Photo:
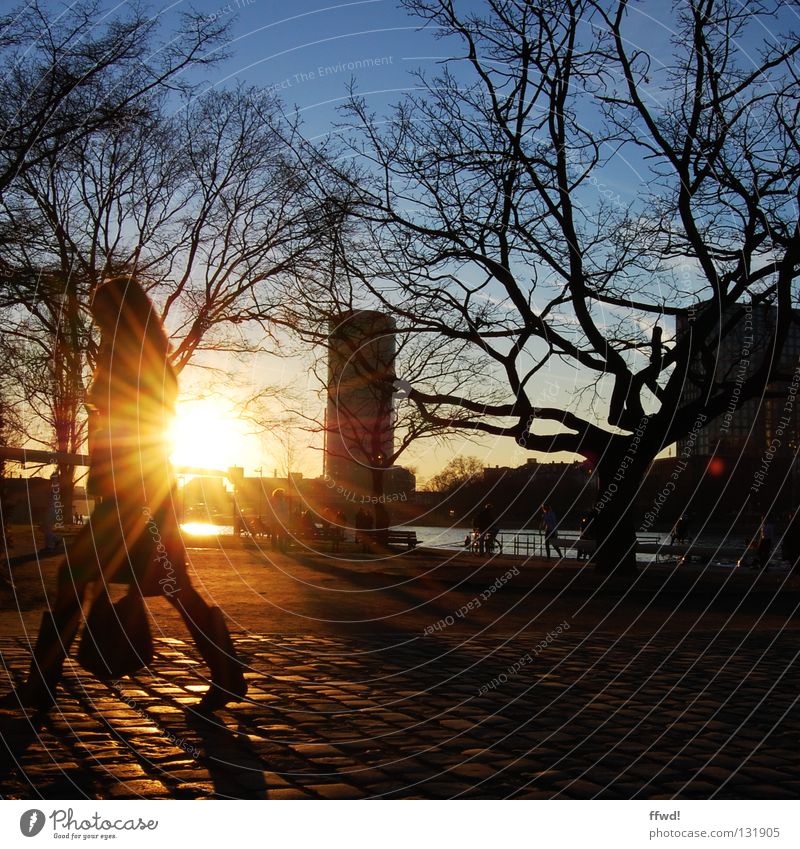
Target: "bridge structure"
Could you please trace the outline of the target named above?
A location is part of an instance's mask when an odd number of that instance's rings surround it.
[[[22,448],[0,445],[0,459],[23,465],[68,465],[89,467],[89,455],[85,454]],[[174,466],[175,473],[179,476],[188,476],[219,477],[226,478],[235,483],[241,478],[242,472],[241,467],[233,467],[226,470],[211,469],[191,466]]]

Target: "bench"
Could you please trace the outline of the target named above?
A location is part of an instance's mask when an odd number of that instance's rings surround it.
[[[412,531],[404,531],[388,530],[386,540],[387,545],[403,545],[410,549],[412,549],[421,543],[417,538],[416,532]]]
[[[329,524],[315,523],[312,531],[310,535],[306,532],[302,535],[308,538],[326,541],[340,541],[344,539],[344,532],[342,528]]]
[[[345,535],[344,531],[341,527],[324,522],[318,522],[311,525],[303,526],[296,534],[298,539],[310,540],[314,543],[318,543],[325,542],[330,543],[332,552],[339,551],[340,545],[345,540]]]

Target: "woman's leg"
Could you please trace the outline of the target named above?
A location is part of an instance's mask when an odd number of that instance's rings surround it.
[[[241,700],[246,694],[247,686],[242,667],[237,655],[221,612],[218,607],[210,607],[189,582],[185,581],[177,591],[166,596],[179,612],[197,647],[211,672],[211,685],[199,704],[202,709],[213,711],[232,701]]]
[[[88,585],[100,576],[99,560],[112,562],[119,558],[119,545],[115,542],[119,538],[117,510],[112,504],[104,503],[98,506],[68,548],[58,570],[56,595],[51,608],[43,613],[27,681],[23,687],[2,699],[6,707],[21,703],[28,707],[47,708],[55,702],[55,691],[61,677],[64,663],[82,620],[82,607]]]
[[[87,584],[74,582],[66,559],[59,568],[57,593],[53,606],[43,613],[27,679],[24,685],[6,696],[1,701],[3,707],[16,707],[20,705],[30,708],[47,709],[56,701],[56,688],[61,678],[65,659],[74,640],[82,617],[82,604]]]

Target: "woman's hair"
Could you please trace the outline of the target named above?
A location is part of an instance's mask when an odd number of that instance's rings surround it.
[[[154,388],[159,384],[168,404],[173,404],[177,393],[177,380],[169,358],[170,346],[159,317],[151,301],[138,282],[132,276],[118,276],[104,280],[95,290],[90,309],[93,317],[101,332],[101,344],[111,347],[116,370],[128,370],[143,389],[148,386]]]
[[[129,276],[117,276],[105,280],[96,288],[91,304],[91,312],[103,335],[113,339],[120,335],[142,339],[147,339],[148,344],[161,351],[166,358],[169,353],[169,343],[158,316],[150,299],[136,280]]]

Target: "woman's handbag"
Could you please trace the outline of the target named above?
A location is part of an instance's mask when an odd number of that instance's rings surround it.
[[[118,678],[138,671],[152,662],[154,653],[152,638],[142,595],[136,587],[132,587],[124,597],[112,604],[105,586],[92,603],[78,650],[77,660],[82,667],[100,679]]]

